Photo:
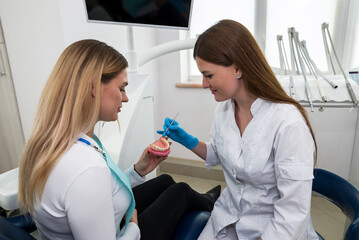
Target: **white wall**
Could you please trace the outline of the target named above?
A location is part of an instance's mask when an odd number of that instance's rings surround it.
[[[0,0],[0,16],[1,20],[14,83],[15,90],[19,106],[20,115],[26,140],[27,139],[33,120],[38,100],[45,82],[52,68],[64,45],[63,37],[58,9],[58,1],[34,0],[35,1],[16,0],[12,1]]]
[[[88,23],[86,19],[84,0],[13,0],[9,1],[5,0],[0,0],[0,17],[2,24],[12,72],[25,138],[28,138],[32,125],[38,101],[45,83],[53,67],[64,48],[73,42],[81,39],[90,38],[101,40],[112,46],[125,55],[127,50],[127,36],[126,27],[121,25],[103,24]],[[135,27],[134,31],[135,39],[135,47],[139,50],[146,49],[155,45],[156,41],[156,30],[148,28]],[[154,76],[157,74],[155,60],[142,69]]]

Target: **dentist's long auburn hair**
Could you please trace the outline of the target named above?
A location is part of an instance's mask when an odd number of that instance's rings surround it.
[[[54,68],[44,88],[41,96],[32,130],[21,158],[19,170],[19,188],[18,201],[20,206],[23,211],[28,211],[33,215],[35,202],[40,200],[48,177],[50,173],[58,161],[63,155],[77,140],[78,134],[89,132],[94,126],[98,120],[98,116],[100,108],[100,84],[109,82],[125,69],[128,65],[127,61],[118,51],[104,43],[96,40],[89,39],[76,42],[67,47],[61,55]]]
[[[265,58],[260,48],[255,39],[245,26],[235,21],[231,20],[222,20],[208,29],[198,37],[194,49],[193,58],[198,57],[208,62],[227,67],[234,65],[242,71],[242,78],[249,92],[253,95],[272,102],[281,103],[286,103],[294,105],[299,111],[303,117],[310,131],[315,145],[314,160],[316,164],[317,156],[317,146],[315,136],[305,110],[301,104],[286,94]]]

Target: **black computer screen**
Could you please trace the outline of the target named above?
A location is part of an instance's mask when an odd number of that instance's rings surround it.
[[[182,29],[189,29],[192,5],[192,0],[85,0],[88,20],[91,22],[100,22],[142,26],[158,27]]]

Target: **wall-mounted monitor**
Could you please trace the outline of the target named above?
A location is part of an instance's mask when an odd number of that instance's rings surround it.
[[[88,20],[89,22],[108,23],[139,26],[168,28],[189,30],[193,0],[84,0],[86,7]]]

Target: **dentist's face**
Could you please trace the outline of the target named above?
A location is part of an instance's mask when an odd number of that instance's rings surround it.
[[[203,88],[209,88],[215,99],[218,102],[227,100],[235,97],[239,90],[240,84],[238,83],[242,80],[237,79],[237,77],[240,72],[233,66],[226,67],[208,62],[198,57],[195,58],[199,70],[203,76]]]
[[[122,104],[124,102],[128,102],[129,100],[127,96],[125,88],[128,84],[127,76],[127,72],[125,69],[108,83],[101,83],[100,89],[101,99],[99,118],[99,120],[104,121],[114,121],[118,119],[118,114],[121,110]]]

